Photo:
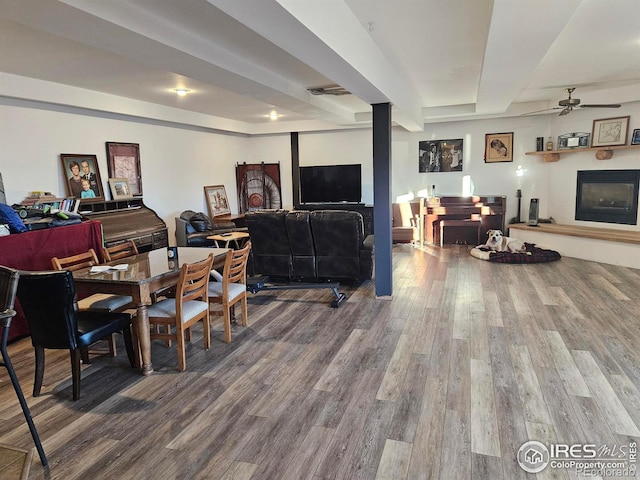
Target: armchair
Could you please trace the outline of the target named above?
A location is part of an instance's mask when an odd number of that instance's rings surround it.
[[[190,210],[186,210],[181,213],[179,217],[175,217],[176,227],[175,233],[177,246],[216,247],[215,240],[210,240],[206,237],[213,235],[237,231],[246,231],[246,228],[237,228],[233,222],[227,221],[215,221],[205,214],[201,212],[197,213]]]
[[[393,243],[414,243],[420,241],[420,212],[421,204],[418,202],[401,202],[392,204],[392,239]]]

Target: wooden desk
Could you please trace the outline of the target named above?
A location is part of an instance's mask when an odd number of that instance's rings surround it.
[[[180,272],[181,265],[185,263],[191,263],[205,259],[209,254],[214,253],[214,267],[223,266],[228,248],[188,247],[178,247],[178,259],[168,259],[166,247],[111,262],[111,265],[128,263],[128,270],[111,270],[100,273],[90,273],[90,267],[72,272],[78,293],[105,293],[132,296],[137,309],[137,315],[134,320],[135,331],[138,341],[141,358],[137,358],[137,362],[141,368],[143,376],[153,373],[151,358],[151,345],[147,306],[152,303],[151,297],[153,293],[158,292],[166,288],[176,285]]]

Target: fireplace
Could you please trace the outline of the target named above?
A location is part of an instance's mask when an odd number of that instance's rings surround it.
[[[588,170],[590,171],[577,171],[576,211],[574,219],[579,220],[633,225],[637,225],[638,201],[640,170]]]

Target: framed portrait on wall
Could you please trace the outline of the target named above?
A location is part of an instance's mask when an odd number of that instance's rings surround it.
[[[100,200],[104,200],[104,194],[100,175],[96,155],[73,154],[60,154],[63,171],[66,181],[68,195],[85,201]]]
[[[484,161],[486,163],[513,162],[513,139],[514,135],[513,131],[508,133],[503,133],[485,134],[485,156]]]
[[[629,116],[621,117],[602,119],[597,119],[593,121],[592,138],[592,147],[616,146],[622,146],[626,144],[630,115]]]
[[[125,178],[128,180],[130,193],[134,196],[142,196],[142,185],[139,144],[133,143],[128,143],[106,142],[106,148],[108,168],[108,173],[110,178]]]
[[[419,173],[432,172],[454,172],[463,170],[463,139],[450,139],[446,140],[419,141]]]

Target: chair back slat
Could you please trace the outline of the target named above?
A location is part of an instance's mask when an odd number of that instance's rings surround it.
[[[139,252],[135,243],[132,239],[127,241],[111,247],[104,248],[103,251],[105,262],[109,262],[123,258],[129,257],[138,254]]]
[[[86,252],[67,257],[60,257],[62,258],[54,257],[52,259],[52,265],[55,270],[62,270],[75,271],[84,268],[99,265],[99,261],[95,251],[91,248]]]
[[[251,249],[251,241],[248,241],[242,249],[234,250],[230,250],[227,254],[223,271],[223,294],[224,296],[228,295],[228,285],[234,283],[246,283],[246,270],[249,253]]]
[[[213,254],[210,254],[207,259],[189,264],[182,265],[180,276],[178,280],[176,295],[176,310],[181,312],[183,303],[192,300],[200,300],[206,302],[208,301],[208,290],[209,274],[213,264]]]

